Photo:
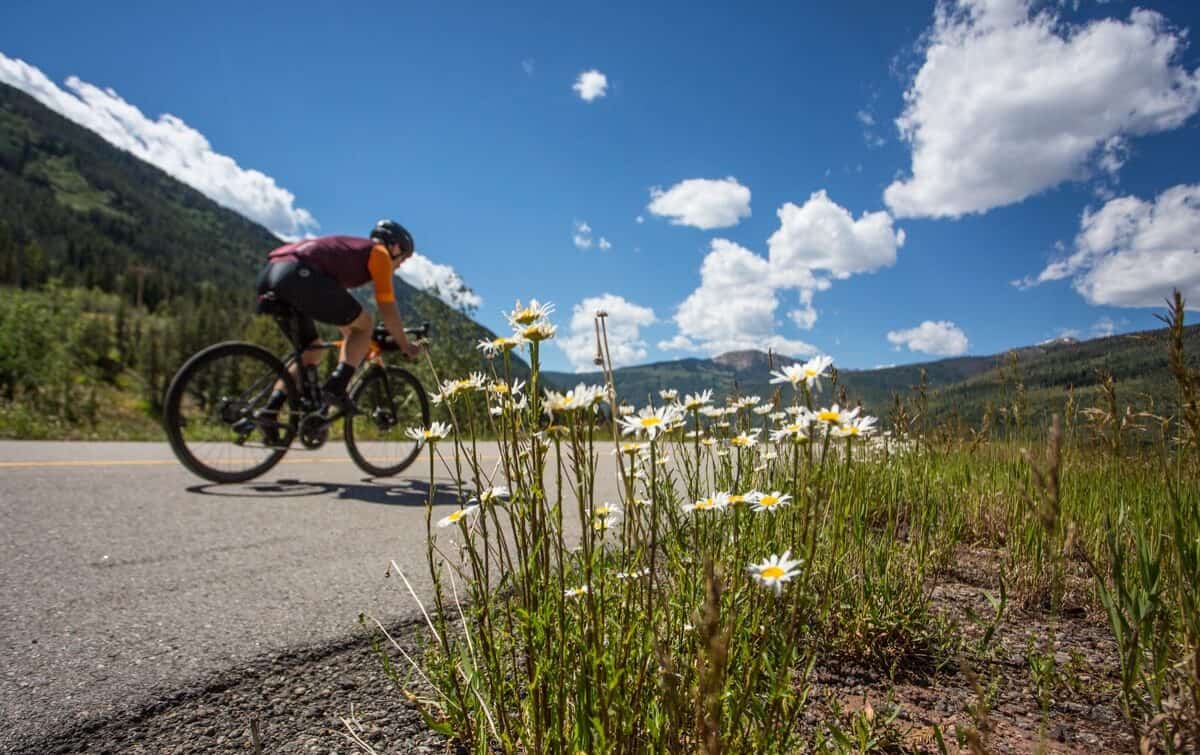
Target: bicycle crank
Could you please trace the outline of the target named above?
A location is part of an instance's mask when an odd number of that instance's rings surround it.
[[[300,423],[298,435],[301,442],[307,449],[317,449],[324,445],[328,438],[329,421],[319,413],[314,413],[304,416]]]

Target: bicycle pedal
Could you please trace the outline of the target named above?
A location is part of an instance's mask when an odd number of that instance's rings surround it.
[[[346,417],[359,413],[354,401],[350,398],[348,394],[337,394],[325,391],[322,395],[324,402],[324,412],[328,418],[330,410],[336,410],[340,416]]]

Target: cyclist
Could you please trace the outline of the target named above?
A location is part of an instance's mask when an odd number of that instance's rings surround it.
[[[315,345],[319,340],[314,320],[332,324],[340,329],[343,337],[338,364],[322,387],[323,400],[347,414],[355,410],[346,390],[356,369],[368,351],[373,325],[372,317],[347,290],[371,282],[382,321],[405,357],[414,359],[420,348],[408,340],[395,299],[393,277],[396,269],[414,254],[414,242],[408,231],[394,220],[379,220],[367,239],[347,236],[329,236],[285,244],[268,253],[268,263],[258,278],[258,297],[260,302],[271,297],[285,302],[301,313],[299,333],[290,332],[286,319],[277,316],[277,322],[297,347]],[[274,414],[286,402],[286,392],[279,385],[260,414]],[[316,365],[322,358],[323,350],[310,348],[302,354],[304,365]],[[298,367],[292,365],[293,377],[298,379]]]

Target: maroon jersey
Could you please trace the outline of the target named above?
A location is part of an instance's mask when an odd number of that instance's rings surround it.
[[[372,280],[372,274],[368,264],[372,250],[379,243],[370,239],[346,236],[328,236],[287,244],[272,250],[268,255],[268,261],[296,259],[334,279],[347,288],[354,288],[363,285]]]

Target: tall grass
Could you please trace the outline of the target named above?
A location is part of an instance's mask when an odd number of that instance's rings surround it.
[[[898,400],[892,415],[903,435],[875,434],[844,409],[820,405],[838,386],[812,378],[791,381],[770,398],[732,396],[716,408],[703,396],[664,395],[663,402],[622,420],[613,386],[579,386],[567,395],[537,391],[539,341],[554,334],[548,324],[529,345],[532,371],[526,396],[510,374],[504,349],[491,384],[444,398],[453,417],[455,403],[488,395],[490,427],[467,421],[431,438],[428,474],[450,469],[463,509],[436,524],[428,507],[428,567],[434,584],[428,649],[414,666],[434,691],[419,703],[429,725],[476,752],[782,752],[899,747],[893,716],[871,709],[810,721],[816,666],[863,667],[892,680],[932,677],[990,661],[991,639],[1011,596],[1026,609],[1050,615],[1092,611],[1107,618],[1119,651],[1120,699],[1131,735],[1146,748],[1178,753],[1200,746],[1200,483],[1188,421],[1167,420],[1155,451],[1131,455],[1107,427],[1103,449],[1075,441],[1073,397],[1063,396],[1069,427],[1025,428],[1018,375],[1005,415],[1005,438],[989,439],[987,426],[955,436],[925,426]],[[971,616],[984,630],[982,640],[968,644],[954,621],[934,606],[931,587],[973,546],[998,550],[1000,597],[992,599],[993,616]],[[980,693],[978,728],[957,732],[960,743],[986,750],[986,706]],[[483,434],[499,439],[500,463],[484,466],[475,441]],[[618,496],[604,501],[597,493],[601,473],[617,479]],[[629,439],[615,444],[597,440],[597,425],[606,423]],[[1052,671],[1032,652],[1030,664],[1039,684]],[[513,325],[528,334],[529,323],[518,306]],[[1182,301],[1172,315],[1182,328]]]

